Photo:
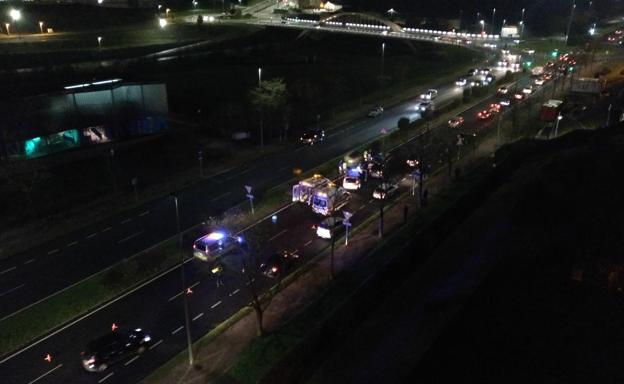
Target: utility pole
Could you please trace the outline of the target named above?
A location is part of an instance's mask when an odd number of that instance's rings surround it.
[[[381,66],[380,71],[380,79],[381,95],[381,99],[379,105],[383,105],[384,95],[384,74],[385,54],[385,43],[386,42],[382,43]]]
[[[573,2],[571,10],[567,28],[565,39],[565,44],[567,47],[570,31],[573,18],[574,11],[576,6],[575,1],[576,0],[573,0]]]

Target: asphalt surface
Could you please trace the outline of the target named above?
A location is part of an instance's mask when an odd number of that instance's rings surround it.
[[[126,383],[137,382],[185,348],[186,339],[182,294],[183,290],[180,269],[176,267],[58,331],[0,361],[0,375],[3,383]],[[190,258],[185,266],[187,286],[192,287],[193,293],[188,296],[192,338],[196,339],[236,312],[250,301],[250,291],[238,273],[226,264],[225,285],[217,288],[215,276],[210,272],[210,265]],[[330,245],[329,241],[316,237],[313,227],[323,220],[306,205],[298,203],[289,206],[277,214],[277,223],[267,219],[258,224],[255,230],[265,234],[269,246],[266,252],[287,250],[298,255],[292,267],[308,260]],[[139,356],[131,356],[101,373],[88,373],[81,367],[80,354],[87,342],[108,332],[113,323],[127,329],[141,327],[151,334],[153,343],[149,350]],[[131,221],[122,224],[120,220],[110,221],[91,238],[86,239],[87,230],[81,233],[81,241],[104,241],[105,237],[116,240],[110,255],[139,246],[140,242],[152,239],[152,235],[147,231],[121,242],[146,226],[152,231],[166,231],[175,225],[172,200],[160,200],[128,217]],[[289,178],[292,166],[276,172],[278,168],[256,164],[242,176],[237,172],[227,173],[206,184],[203,188],[194,188],[186,192],[182,201],[200,200],[196,204],[211,203],[210,208],[218,209],[218,205],[243,199],[242,178],[256,176],[262,180],[257,189],[276,183],[275,178]],[[376,119],[360,122],[357,129],[358,135],[353,135],[354,129],[337,133],[325,142],[313,147],[302,147],[293,153],[281,155],[266,162],[290,160],[297,165],[312,163],[318,160],[317,153],[325,151],[343,153],[357,144],[353,142],[358,136],[379,135],[379,130],[405,113],[413,103],[398,106]],[[354,214],[351,220],[354,227],[378,211],[380,205],[370,196],[377,183],[370,178],[361,191],[352,192],[352,197],[345,209]],[[493,97],[474,106],[463,114],[466,118],[466,130],[479,130],[494,125],[493,121],[485,122],[469,119],[493,101]],[[259,274],[256,280],[257,288],[262,291],[279,282],[279,278],[269,278]],[[50,268],[57,257],[69,257],[66,243],[63,250],[42,258],[41,263],[50,258]],[[199,228],[183,245],[184,251],[190,256],[192,239],[204,233]],[[191,216],[196,208],[189,202],[182,204],[182,217]],[[451,92],[456,92],[454,86],[440,88],[440,101]],[[408,191],[412,183],[405,178],[400,187],[401,191]],[[89,243],[78,249],[97,250],[99,245]],[[52,356],[51,362],[44,360],[48,353]],[[98,263],[98,257],[92,257],[91,263]],[[187,225],[193,221],[187,217],[184,221]],[[447,129],[445,125],[433,130]],[[228,186],[232,188],[226,196]]]
[[[176,230],[173,198],[161,198],[121,215],[107,219],[41,245],[25,253],[0,261],[0,320],[115,263],[174,235]],[[202,222],[245,200],[245,185],[253,186],[253,193],[260,199],[264,191],[293,177],[293,169],[298,168],[307,171],[364,143],[382,135],[382,130],[391,131],[400,117],[407,116],[414,120],[421,117],[413,108],[418,101],[415,95],[414,100],[386,110],[384,114],[374,119],[364,118],[342,130],[329,134],[324,142],[311,147],[301,146],[291,151],[263,160],[259,160],[248,166],[237,168],[206,180],[178,193],[180,208],[181,227],[185,229]],[[449,85],[439,88],[439,96],[434,101],[439,107],[461,95],[461,87]]]

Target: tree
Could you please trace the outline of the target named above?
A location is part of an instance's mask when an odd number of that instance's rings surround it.
[[[260,119],[260,138],[261,148],[264,144],[263,119],[265,114],[271,118],[277,111],[282,110],[286,104],[287,96],[286,84],[282,78],[276,78],[263,81],[257,86],[252,89],[249,94],[250,100],[252,104],[259,111]]]

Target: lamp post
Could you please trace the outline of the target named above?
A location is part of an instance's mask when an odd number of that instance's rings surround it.
[[[43,21],[39,21],[39,23],[40,33],[43,34],[43,23],[44,25]]]
[[[6,31],[7,31],[7,35],[10,35],[10,23],[5,23]]]
[[[16,9],[12,9],[9,11],[9,15],[11,18],[16,27],[17,27],[17,23],[21,18],[21,11]],[[8,31],[8,26],[7,28]],[[8,23],[6,24],[8,25]]]
[[[567,28],[565,39],[565,45],[567,46],[568,41],[574,12],[576,5],[574,0],[571,8],[570,15]]]
[[[98,44],[98,48],[101,52],[102,47],[101,45],[102,37],[100,36],[97,37]]]
[[[260,66],[258,69],[258,87],[261,87],[262,75],[262,69]]]
[[[176,195],[172,195],[174,200],[176,217],[176,224],[178,236],[178,247],[181,257],[181,266],[180,264],[183,291],[182,292],[185,320],[185,324],[187,340],[187,346],[189,362],[189,365],[193,365],[194,360],[192,346],[192,340],[190,326],[187,293],[188,292],[186,283],[184,254],[182,251],[183,236],[181,231],[178,199]]]
[[[563,117],[560,112],[557,117],[557,119],[555,128],[555,132],[554,134],[555,138],[557,137],[558,133],[559,122],[562,120]]]
[[[381,63],[380,74],[381,97],[380,104],[380,105],[384,104],[382,103],[384,96],[384,72],[385,52],[385,43],[382,43]]]
[[[263,121],[263,111],[261,106],[259,106],[260,122],[260,149],[262,153],[264,146]],[[260,66],[258,69],[258,86],[260,92],[261,90],[262,73],[262,69]]]
[[[494,33],[494,26],[495,16],[496,8],[493,8],[492,15],[491,32],[492,36]]]
[[[481,25],[481,33],[484,33],[485,23],[483,19],[479,22]]]
[[[525,8],[522,8],[521,16],[520,27],[521,25],[520,39],[524,38],[523,37],[524,27],[524,22]]]

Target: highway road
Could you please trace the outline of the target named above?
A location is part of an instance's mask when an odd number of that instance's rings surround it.
[[[70,234],[45,243],[28,252],[0,261],[0,320],[109,266],[142,250],[146,249],[175,234],[174,206],[172,198],[159,198],[122,215],[109,218]],[[383,115],[374,119],[363,118],[341,130],[330,133],[323,144],[310,147],[301,147],[210,178],[178,193],[181,215],[181,225],[184,230],[223,212],[225,207],[231,207],[245,200],[244,185],[253,186],[255,195],[260,198],[264,191],[293,177],[293,169],[298,168],[306,171],[382,135],[382,130],[391,131],[401,116],[408,116],[413,120],[421,117],[413,108],[417,101],[416,95],[413,100],[387,109]],[[460,96],[463,89],[454,85],[446,85],[439,88],[439,95],[435,102],[441,106]]]
[[[185,334],[180,271],[177,267],[151,281],[20,351],[0,361],[0,375],[3,383],[135,383],[185,348]],[[250,299],[249,291],[235,271],[228,270],[223,287],[217,287],[215,277],[209,270],[209,265],[189,258],[185,266],[188,286],[192,286],[193,293],[188,295],[192,334],[194,339],[210,330],[248,303]],[[295,263],[305,262],[330,245],[328,241],[317,237],[312,229],[322,219],[301,203],[290,205],[280,212],[276,224],[267,218],[253,229],[265,234],[271,250],[293,252],[300,256]],[[113,323],[125,328],[140,327],[149,331],[155,344],[142,355],[131,357],[101,373],[85,373],[80,364],[80,354],[87,342],[107,332]],[[389,110],[380,118],[362,121],[347,131],[337,132],[325,142],[313,147],[303,147],[294,152],[295,160],[286,153],[268,161],[292,161],[294,165],[310,165],[318,160],[317,153],[337,151],[341,154],[354,147],[356,136],[376,137],[381,129],[413,109],[413,103],[405,103]],[[198,205],[218,199],[206,207],[217,210],[219,203],[241,201],[243,193],[240,181],[258,173],[260,190],[278,179],[290,177],[290,166],[277,173],[277,168],[256,165],[242,176],[237,172],[221,175],[200,188],[193,188],[186,192],[185,199],[199,198]],[[174,224],[172,201],[167,199],[157,201],[143,211],[139,210],[126,218],[132,220],[123,224],[119,220],[105,224],[114,228],[84,240],[100,241],[106,235],[118,240],[114,246],[124,250],[152,237],[146,232],[119,243],[127,233],[138,231],[148,225],[165,230]],[[378,211],[378,204],[371,196],[375,183],[371,178],[362,190],[353,193],[346,210],[354,213],[352,220],[355,226]],[[494,121],[485,122],[469,119],[496,99],[491,97],[465,111],[466,125],[461,131],[479,131],[493,125]],[[262,291],[279,281],[258,274],[256,282]],[[182,218],[187,225],[192,221],[193,205],[183,204]],[[190,255],[192,239],[204,233],[199,228],[182,246]],[[454,86],[440,87],[440,100],[456,91]],[[401,189],[406,192],[411,185],[408,180],[402,180]],[[63,250],[50,255],[56,257],[71,257]],[[434,132],[447,130],[446,124],[434,128]],[[53,357],[51,363],[43,359],[48,353]],[[233,188],[226,196],[218,197],[224,194],[228,185]],[[440,153],[441,147],[432,149],[431,153]],[[123,232],[126,224],[129,232]],[[231,183],[224,180],[231,177]]]

